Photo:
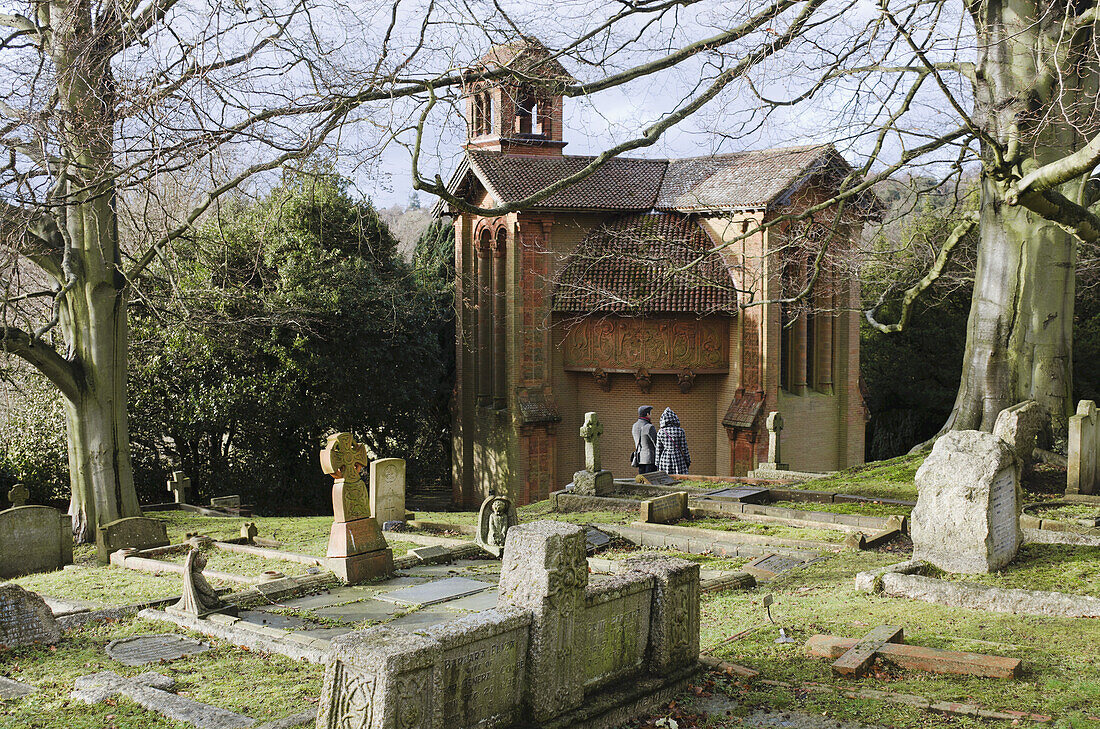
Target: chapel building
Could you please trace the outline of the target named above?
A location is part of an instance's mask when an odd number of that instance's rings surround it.
[[[865,410],[859,387],[859,282],[829,263],[834,253],[850,251],[859,233],[858,219],[836,220],[825,213],[803,221],[779,222],[776,217],[830,198],[852,168],[827,144],[680,159],[613,158],[584,177],[515,212],[489,218],[450,209],[455,221],[457,367],[453,409],[453,502],[476,507],[491,491],[526,505],[564,487],[584,464],[579,428],[587,411],[596,411],[604,424],[603,465],[617,476],[633,476],[631,427],[640,404],[652,405],[654,425],[666,406],[675,410],[687,434],[694,474],[744,475],[767,459],[766,413],[777,409],[783,415],[782,458],[795,471],[834,471],[864,462]],[[465,87],[468,136],[464,156],[448,187],[455,196],[484,209],[517,202],[588,167],[593,157],[564,155],[562,83],[573,80],[536,40],[497,46],[479,61],[483,69],[508,71],[501,78],[472,80]],[[813,294],[797,303],[788,300],[812,278]],[[829,239],[830,260],[818,260],[822,237]]]

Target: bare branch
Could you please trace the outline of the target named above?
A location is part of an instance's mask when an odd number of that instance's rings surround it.
[[[61,356],[56,350],[41,340],[16,327],[6,326],[0,328],[0,350],[16,355],[31,364],[57,386],[64,396],[72,402],[76,402],[80,395],[79,379],[80,375],[77,365]]]

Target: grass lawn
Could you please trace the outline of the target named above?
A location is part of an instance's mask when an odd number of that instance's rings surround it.
[[[876,502],[856,502],[824,503],[779,501],[766,505],[811,512],[822,512],[836,514],[882,517],[888,517],[894,515],[907,516],[912,512],[912,507]]]
[[[261,723],[300,713],[315,707],[321,689],[324,667],[273,655],[241,650],[201,635],[190,634],[216,647],[210,652],[182,658],[165,664],[129,667],[106,656],[105,645],[112,640],[145,633],[166,633],[166,625],[139,619],[123,623],[105,623],[68,632],[56,647],[24,647],[0,653],[0,674],[38,687],[38,692],[21,700],[0,703],[0,727],[31,729],[178,729],[189,725],[171,721],[120,696],[107,703],[87,705],[68,698],[76,677],[108,670],[129,678],[150,670],[175,678],[177,694],[256,718]]]
[[[875,498],[888,498],[909,501],[916,501],[917,493],[914,483],[915,474],[927,454],[901,456],[893,459],[873,462],[853,467],[828,476],[785,486],[784,488],[812,490],[865,496]]]
[[[1098,714],[1100,703],[1100,621],[989,613],[855,592],[852,582],[853,573],[898,561],[898,556],[863,552],[842,552],[747,592],[731,592],[703,595],[701,641],[704,651],[761,671],[761,678],[795,683],[816,682],[830,685],[916,694],[935,700],[979,703],[985,708],[1018,710],[1055,716],[1057,727],[1098,727],[1100,723],[1087,718]],[[834,678],[827,661],[806,656],[801,645],[813,634],[859,637],[881,623],[903,626],[907,643],[929,647],[1017,657],[1024,661],[1025,674],[1018,681],[942,675],[896,669],[858,680]],[[893,727],[991,726],[976,719],[951,718],[876,701],[855,699],[829,694],[779,689],[757,684],[743,696],[748,701],[777,709],[795,709],[839,719],[853,719]],[[768,593],[775,597],[771,615],[799,642],[785,645],[775,644],[778,626],[769,623],[761,600]],[[724,639],[747,628],[750,632],[735,640],[723,643]]]

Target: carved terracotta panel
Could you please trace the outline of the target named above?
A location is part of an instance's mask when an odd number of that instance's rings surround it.
[[[565,369],[574,371],[637,372],[644,369],[651,374],[679,374],[689,370],[695,373],[726,373],[729,367],[729,320],[721,317],[685,320],[662,318],[590,318],[569,325],[562,344]]]

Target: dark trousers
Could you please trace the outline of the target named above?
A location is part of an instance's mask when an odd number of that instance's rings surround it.
[[[638,468],[638,473],[641,474],[649,473],[657,471],[656,464],[640,464],[636,467]]]

